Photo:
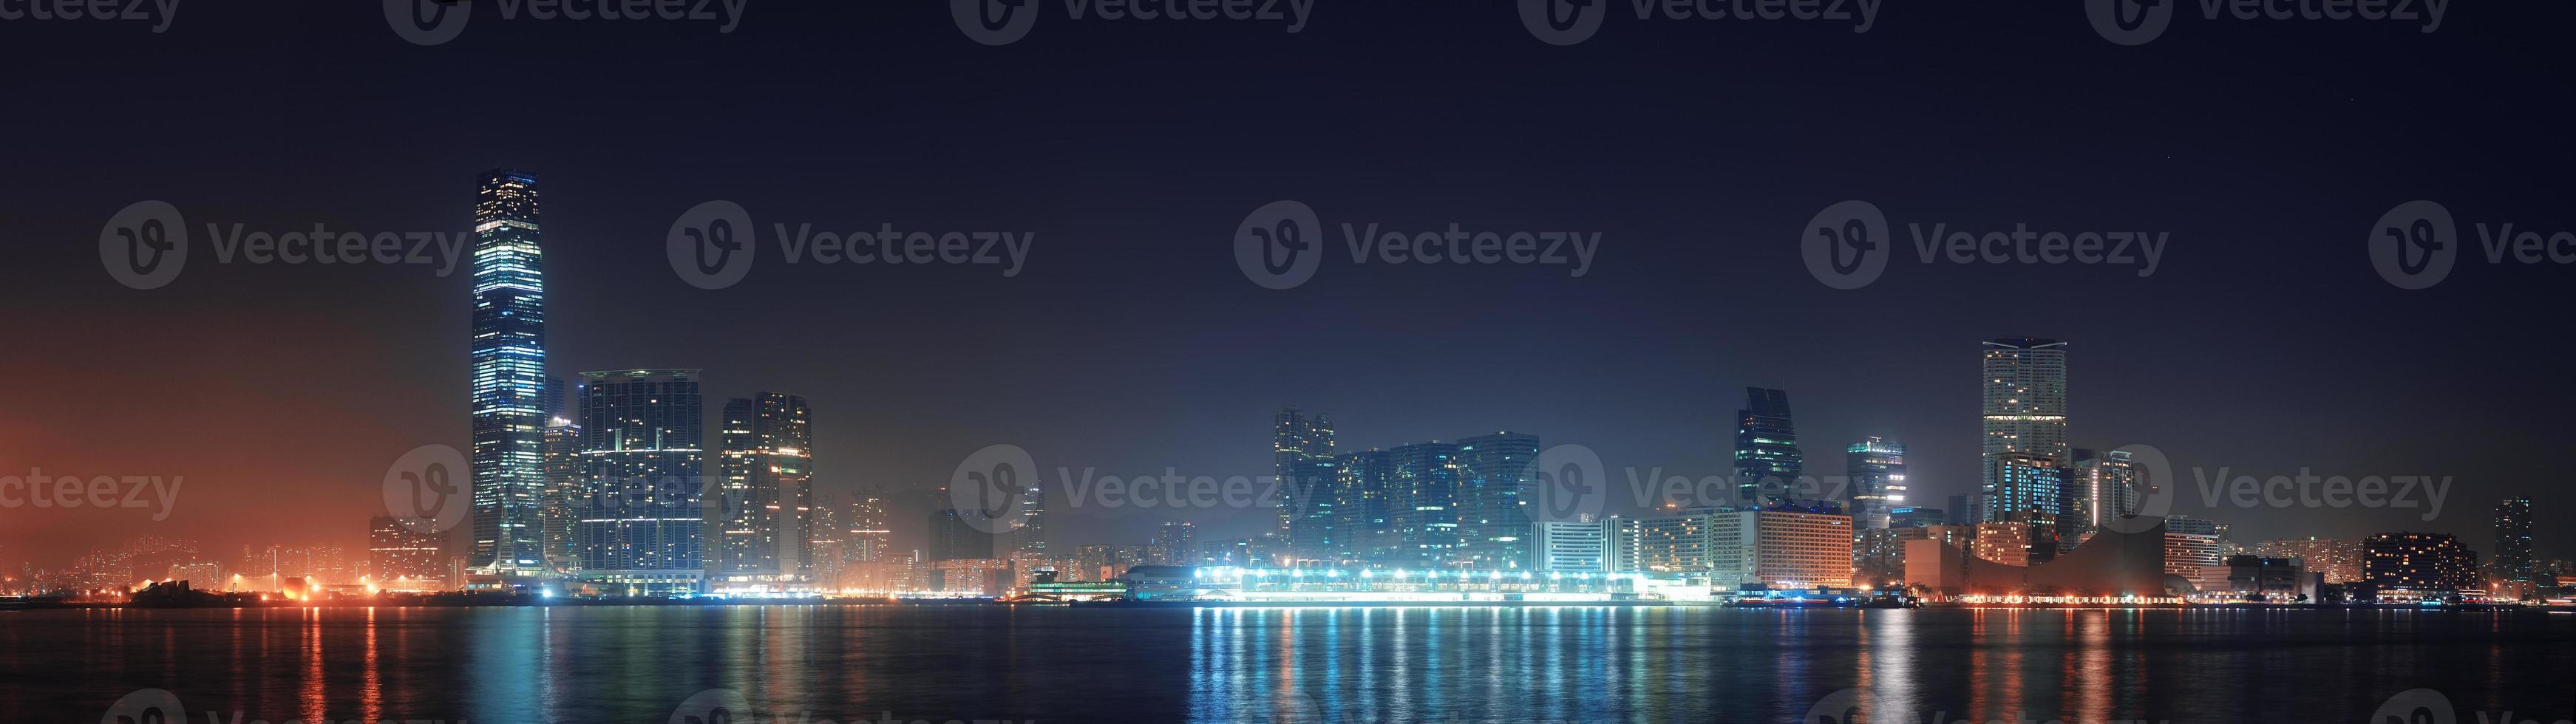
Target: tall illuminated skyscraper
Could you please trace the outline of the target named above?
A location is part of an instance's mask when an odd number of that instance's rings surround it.
[[[574,525],[580,514],[579,505],[587,488],[588,468],[580,453],[583,442],[582,427],[570,419],[559,417],[552,419],[542,434],[547,480],[542,537],[545,553],[551,568],[559,572],[570,572],[579,568],[579,560],[574,543]]]
[[[533,174],[497,168],[482,175],[476,198],[472,271],[471,409],[473,537],[471,566],[481,572],[504,575],[547,571],[542,538],[546,480],[542,433],[547,423],[544,325],[538,190]]]
[[[2532,500],[2526,496],[2500,500],[2495,513],[2495,557],[2496,573],[2505,580],[2527,582],[2535,579],[2535,562],[2532,533]]]
[[[1792,502],[1797,494],[1792,490],[1803,471],[1803,459],[1796,443],[1796,433],[1786,392],[1782,390],[1747,387],[1747,408],[1739,410],[1734,456],[1740,505],[1767,505]]]
[[[2068,442],[2066,341],[2015,337],[1984,341],[1982,355],[1982,493],[1994,496],[2002,474],[1998,464],[2003,456],[2016,454],[2045,459],[2060,467],[2072,465]]]
[[[1877,437],[1871,437],[1847,446],[1847,473],[1855,529],[1882,529],[1890,527],[1892,510],[1906,506],[1907,482],[1904,444]]]
[[[723,411],[719,462],[721,487],[710,567],[718,574],[811,578],[814,565],[809,533],[813,510],[811,421],[805,398],[792,394],[761,392],[752,397],[729,400]]]
[[[1320,413],[1310,417],[1297,407],[1286,407],[1274,417],[1274,472],[1277,477],[1280,520],[1278,532],[1287,538],[1297,558],[1326,558],[1335,547],[1333,532],[1335,517],[1333,491],[1338,477],[1334,472],[1335,430],[1329,417]]]
[[[1524,569],[1532,566],[1532,521],[1524,505],[1534,474],[1540,442],[1536,435],[1501,433],[1469,437],[1459,440],[1460,479],[1459,488],[1460,549],[1453,562],[1484,569]]]
[[[1399,567],[1451,566],[1460,543],[1458,506],[1459,464],[1459,445],[1434,441],[1402,445],[1387,452],[1391,464],[1389,482],[1392,533],[1396,545],[1389,562]]]
[[[589,467],[587,494],[576,531],[584,579],[598,581],[605,589],[649,592],[693,588],[706,571],[704,534],[706,523],[702,404],[698,369],[648,369],[582,373],[583,456]]]

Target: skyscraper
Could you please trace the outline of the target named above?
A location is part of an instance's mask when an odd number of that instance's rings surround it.
[[[1020,502],[1016,520],[1007,522],[1011,526],[1009,536],[1010,552],[1039,556],[1046,556],[1050,550],[1046,519],[1045,496],[1036,475],[1020,485]]]
[[[502,576],[546,571],[542,537],[545,478],[541,435],[545,424],[545,347],[538,192],[534,175],[497,168],[482,175],[476,198],[472,274],[471,414],[473,534],[471,565],[481,571]]]
[[[1188,565],[1193,563],[1197,557],[1196,530],[1194,523],[1168,520],[1163,522],[1149,544],[1149,562],[1164,565]]]
[[[962,516],[958,509],[944,508],[930,513],[927,519],[928,528],[923,560],[931,562],[966,559],[990,559],[995,557],[993,548],[995,536],[976,529],[971,518]],[[981,513],[970,512],[963,515],[977,515]]]
[[[2532,501],[2527,496],[2503,499],[2495,510],[2495,563],[2498,576],[2508,581],[2529,582],[2534,580],[2535,570],[2532,531]]]
[[[1855,529],[1884,529],[1890,527],[1892,510],[1905,506],[1908,487],[1906,480],[1905,448],[1902,443],[1877,437],[1871,437],[1847,446],[1847,473]]]
[[[2105,521],[2137,513],[2143,490],[2140,472],[2128,451],[2114,450],[2102,453],[2076,448],[2071,453],[2076,459],[2069,478],[2076,495],[2075,514],[2080,522],[2079,533],[2094,531]]]
[[[1372,449],[1340,456],[1336,462],[1337,483],[1335,487],[1335,554],[1340,560],[1354,562],[1382,562],[1390,559],[1398,548],[1394,529],[1396,497],[1391,487],[1393,464],[1389,451]]]
[[[642,591],[689,584],[707,568],[704,548],[706,477],[699,371],[693,368],[583,372],[583,453],[590,470],[583,515],[576,527],[584,576]]]
[[[1984,474],[1980,491],[1992,495],[2000,481],[1999,459],[2006,455],[2017,454],[2046,459],[2061,467],[2071,464],[2067,433],[2066,343],[2060,340],[2012,337],[1984,341],[1982,356],[1982,459]]]
[[[811,421],[806,400],[798,395],[763,391],[750,398],[729,399],[722,413],[719,505],[713,507],[716,535],[710,568],[717,574],[810,579],[814,568],[810,529],[813,506]]]
[[[1391,470],[1389,481],[1391,524],[1395,545],[1389,562],[1399,566],[1444,566],[1451,562],[1459,543],[1457,500],[1459,479],[1459,445],[1434,441],[1400,446],[1389,451]]]
[[[1338,477],[1332,473],[1335,432],[1330,418],[1320,413],[1310,417],[1294,406],[1282,409],[1274,418],[1274,472],[1277,477],[1280,512],[1279,532],[1287,537],[1298,558],[1327,558],[1334,546],[1331,533],[1334,520],[1332,489]]]
[[[1452,560],[1463,565],[1486,569],[1526,569],[1532,565],[1530,541],[1533,523],[1524,505],[1540,446],[1538,436],[1501,432],[1459,440],[1459,550]]]
[[[881,492],[874,489],[864,489],[853,495],[847,520],[850,529],[847,537],[851,542],[851,557],[854,562],[872,563],[887,559],[891,553],[889,520],[886,501]]]
[[[1739,410],[1734,455],[1739,501],[1742,505],[1764,505],[1793,502],[1797,494],[1791,487],[1797,484],[1803,468],[1802,456],[1796,445],[1795,430],[1786,391],[1748,386],[1746,408]]]
[[[2055,461],[2043,457],[2017,453],[2000,456],[1995,462],[1999,472],[1994,494],[1987,499],[1991,509],[1987,517],[1993,522],[2031,525],[2033,559],[2046,560],[2057,550],[2072,549],[2074,541],[2074,519],[2070,510],[2073,500],[2069,495],[2065,472]]]
[[[569,419],[553,418],[542,433],[546,482],[545,505],[541,515],[543,548],[550,568],[559,572],[570,572],[579,568],[579,558],[574,543],[576,522],[579,518],[588,478],[588,467],[580,453],[583,443],[582,426]]]

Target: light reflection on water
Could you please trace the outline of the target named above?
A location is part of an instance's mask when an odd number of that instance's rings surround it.
[[[2359,721],[2392,693],[2419,687],[2443,690],[2463,712],[2514,710],[2517,718],[2568,718],[2567,680],[2576,680],[2576,616],[2402,611],[2046,611],[2000,610],[1786,611],[1646,607],[1105,609],[875,606],[444,608],[0,612],[0,721],[93,721],[129,691],[155,687],[177,693],[192,721],[232,719],[663,722],[689,697],[712,688],[739,691],[765,721],[977,720],[1258,722],[1795,720],[1847,688],[1866,722],[1991,720]]]

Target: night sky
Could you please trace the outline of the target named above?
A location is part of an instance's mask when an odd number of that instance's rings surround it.
[[[2490,553],[2489,509],[2504,494],[2536,499],[2543,557],[2570,556],[2567,445],[2566,308],[2576,266],[2485,263],[2473,224],[2572,231],[2567,36],[2576,8],[2560,3],[2458,3],[2430,35],[2418,23],[2207,20],[2187,1],[2162,39],[2124,48],[2094,33],[2079,3],[1888,3],[1866,34],[1846,22],[1640,21],[1618,0],[1596,38],[1563,48],[1533,39],[1508,2],[1317,2],[1310,23],[1074,21],[1053,1],[1025,41],[991,48],[961,34],[943,2],[752,3],[732,34],[709,22],[505,21],[487,4],[453,43],[414,46],[390,30],[376,3],[182,3],[172,23],[0,21],[10,142],[0,183],[1,474],[185,476],[168,520],[135,510],[0,509],[0,566],[47,565],[139,533],[198,539],[223,560],[245,543],[360,547],[386,466],[416,445],[467,445],[467,282],[463,267],[216,264],[203,226],[464,232],[477,173],[501,165],[542,178],[550,367],[556,375],[635,367],[704,367],[710,420],[724,398],[766,389],[807,395],[817,420],[819,487],[894,490],[900,547],[914,547],[931,492],[975,449],[1017,443],[1048,473],[1268,475],[1270,416],[1284,404],[1333,415],[1344,451],[1508,430],[1595,448],[1612,468],[1724,475],[1743,386],[1789,389],[1811,473],[1840,474],[1843,444],[1873,434],[1905,441],[1918,503],[1974,488],[1978,445],[1977,342],[2002,335],[2069,339],[2072,437],[2079,448],[2150,443],[2175,460],[2180,514],[2203,508],[2193,473],[2454,476],[2444,510],[2212,510],[2242,540],[2439,529]],[[1026,267],[781,264],[769,225],[1036,233]],[[1340,249],[1342,222],[1402,230],[1599,231],[1599,258],[1578,278],[1562,266],[1353,264]],[[1906,227],[2169,232],[2160,266],[1915,263]],[[1846,198],[1882,207],[1905,247],[1881,280],[1857,291],[1827,288],[1801,262],[1801,225]],[[2364,243],[2380,214],[2413,198],[2446,204],[2467,246],[2449,279],[2427,290],[2400,290],[2375,273]],[[717,198],[741,203],[762,228],[763,255],[740,285],[707,292],[674,274],[663,241],[682,211]],[[1332,231],[1320,272],[1294,290],[1262,289],[1236,268],[1232,234],[1250,211],[1281,198],[1306,202]],[[103,271],[97,238],[110,215],[148,198],[175,204],[192,225],[189,266],[168,287],[130,290]],[[1164,512],[1066,507],[1058,493],[1058,543],[1141,542]],[[1210,539],[1266,531],[1269,510],[1188,513]]]

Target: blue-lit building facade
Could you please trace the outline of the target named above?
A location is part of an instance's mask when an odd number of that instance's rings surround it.
[[[1533,482],[1540,443],[1538,436],[1503,432],[1459,439],[1459,548],[1450,563],[1470,568],[1517,570],[1530,566],[1532,521],[1524,505],[1524,496]]]
[[[1905,446],[1901,443],[1877,437],[1871,437],[1847,446],[1847,476],[1849,480],[1850,511],[1857,529],[1883,529],[1891,527],[1893,509],[1906,507],[1908,487],[1906,480]]]
[[[706,572],[706,480],[702,402],[697,369],[644,369],[584,373],[581,392],[583,450],[588,488],[576,529],[583,580],[604,592],[680,592],[694,590]]]
[[[473,543],[469,564],[479,572],[505,576],[548,572],[543,538],[546,485],[543,432],[548,422],[539,195],[534,175],[498,168],[481,176],[476,198],[472,255],[471,440]]]
[[[1302,560],[1326,559],[1343,546],[1336,540],[1337,502],[1333,491],[1336,483],[1335,432],[1330,418],[1320,413],[1310,416],[1297,407],[1287,407],[1274,417],[1274,472],[1279,483],[1280,520],[1278,533],[1284,535],[1296,557]]]

